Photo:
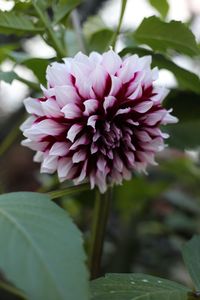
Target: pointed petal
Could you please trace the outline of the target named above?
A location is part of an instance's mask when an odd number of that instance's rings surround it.
[[[110,50],[106,52],[102,55],[102,65],[108,73],[114,75],[120,67],[122,63],[122,61],[119,55],[114,52],[113,50]]]
[[[80,99],[80,98],[76,90],[73,86],[66,85],[64,86],[59,86],[55,87],[55,91],[56,99],[60,107],[63,108],[66,104],[73,103],[73,104],[77,103]]]
[[[28,113],[37,115],[38,116],[44,116],[44,114],[43,110],[41,106],[41,102],[38,99],[29,97],[25,99],[24,102],[25,107]]]

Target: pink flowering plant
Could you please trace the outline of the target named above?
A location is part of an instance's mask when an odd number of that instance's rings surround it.
[[[199,269],[195,269],[192,249],[200,247],[200,240],[197,236],[185,246],[183,253],[184,259],[195,285],[195,290],[174,282],[148,275],[134,273],[126,274],[108,274],[103,278],[102,259],[107,222],[115,198],[117,185],[123,186],[128,180],[148,176],[148,170],[156,167],[158,154],[167,147],[166,141],[174,132],[175,125],[166,130],[163,125],[174,124],[178,122],[177,116],[172,114],[173,104],[165,105],[165,101],[169,91],[165,86],[157,83],[159,76],[159,69],[166,69],[172,72],[176,78],[180,88],[200,94],[200,80],[196,75],[176,65],[170,56],[173,51],[193,57],[200,54],[199,48],[191,31],[185,24],[175,21],[168,22],[158,17],[145,18],[134,33],[135,43],[129,31],[124,33],[121,28],[127,1],[121,0],[121,11],[117,28],[112,29],[105,26],[91,33],[88,29],[94,26],[95,19],[82,20],[85,4],[80,1],[15,1],[11,12],[0,12],[0,30],[3,34],[12,33],[24,37],[39,34],[43,39],[56,53],[55,57],[48,59],[27,57],[27,54],[10,50],[8,57],[18,65],[28,67],[35,75],[33,82],[13,71],[0,71],[0,79],[10,83],[14,80],[21,81],[29,87],[29,96],[24,100],[25,114],[20,126],[23,136],[21,144],[32,150],[34,162],[40,164],[40,174],[46,173],[48,185],[41,186],[33,192],[19,192],[0,195],[0,240],[1,244],[0,265],[3,289],[21,299],[47,300],[126,300],[137,299],[152,300],[197,299],[200,286],[198,277]],[[81,194],[84,190],[90,198],[95,198],[89,233],[81,232],[72,220],[67,211],[73,216],[72,207],[64,206],[61,200]],[[158,7],[154,1],[149,1],[164,19],[168,9],[167,0]],[[116,51],[119,39],[124,46],[121,51]],[[69,32],[76,38],[70,41]],[[173,31],[179,33],[175,38]],[[200,259],[198,250],[195,255]]]

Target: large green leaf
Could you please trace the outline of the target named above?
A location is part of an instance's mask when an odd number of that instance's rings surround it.
[[[130,47],[123,49],[120,53],[120,55],[123,56],[127,54],[128,53],[135,54],[135,53],[139,55],[139,56],[150,55],[152,56],[152,67],[156,66],[160,68],[161,69],[166,69],[172,72],[175,76],[176,77],[181,88],[188,90],[190,90],[197,93],[200,93],[200,81],[199,77],[195,74],[179,66],[172,61],[164,55],[163,55],[159,53],[155,53],[149,50],[143,48],[137,47]]]
[[[167,16],[169,9],[169,5],[167,0],[149,0],[150,4],[158,11],[163,18],[165,18]]]
[[[168,23],[162,21],[158,18],[154,16],[148,18],[145,18],[134,34],[135,39],[141,44],[145,44],[149,46],[154,50],[165,52],[169,49],[172,49],[182,54],[185,54],[191,56],[200,55],[200,50],[196,42],[195,38],[193,34],[187,26],[183,23],[179,21],[172,21]]]
[[[0,32],[5,34],[9,33],[13,33],[15,34],[20,33],[39,32],[43,31],[43,28],[35,26],[35,25],[32,20],[32,19],[25,15],[23,14],[13,12],[15,11],[8,12],[4,12],[0,11]]]
[[[182,149],[192,149],[200,146],[200,134],[199,136],[200,128],[200,121],[198,120],[193,120],[195,121],[180,122],[174,125],[172,125],[165,127],[165,132],[167,132],[170,134],[170,138],[167,140],[167,144],[172,147]]]
[[[85,259],[83,248],[81,235],[79,231],[66,213],[49,199],[45,194],[21,192],[2,195],[0,197],[0,243],[1,247],[0,256],[0,268],[5,274],[8,279],[25,292],[30,300],[67,300],[65,299],[75,300],[79,299],[88,300],[88,274],[84,263]]]
[[[172,108],[173,106],[173,113],[177,118],[178,116],[180,122],[192,121],[199,120],[200,112],[200,94],[198,94],[188,91],[171,90],[164,103],[166,108]]]
[[[196,289],[199,290],[200,290],[200,236],[195,236],[188,242],[187,242],[183,249],[183,255],[184,261],[186,265],[194,284]]]
[[[92,293],[91,300],[156,300],[187,300],[187,296],[189,289],[181,285],[171,281],[155,277],[149,275],[139,274],[109,274],[102,278],[93,281],[91,285]]]
[[[55,5],[53,9],[54,11],[54,19],[53,23],[54,25],[57,24],[67,17],[71,12],[74,9],[83,1],[81,0],[67,0],[69,1],[64,0],[60,0],[58,4]]]

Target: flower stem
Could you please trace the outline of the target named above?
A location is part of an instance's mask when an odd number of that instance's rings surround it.
[[[100,274],[101,261],[103,249],[104,239],[109,212],[110,208],[111,200],[111,189],[107,189],[109,190],[104,194],[100,194],[98,190],[96,191],[96,195],[93,222],[92,230],[90,254],[90,269],[91,279],[94,279],[101,275]]]
[[[71,18],[75,32],[76,32],[77,40],[79,44],[80,49],[83,53],[87,53],[86,45],[82,29],[79,16],[78,11],[75,9],[71,14]]]
[[[114,50],[115,50],[115,49],[117,38],[120,32],[123,19],[126,7],[127,1],[128,0],[121,0],[121,9],[119,21],[118,25],[113,37],[112,46]]]
[[[37,1],[33,1],[32,3],[39,18],[44,25],[48,34],[57,53],[58,58],[61,59],[66,56],[65,50],[63,48],[60,41],[57,37],[55,33],[48,16],[47,13],[41,10],[39,4],[38,6]]]

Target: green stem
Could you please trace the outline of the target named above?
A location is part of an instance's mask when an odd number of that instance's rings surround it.
[[[21,76],[17,75],[16,81],[17,80],[25,84],[32,89],[36,91],[41,91],[39,84],[36,83],[23,78]]]
[[[80,49],[83,53],[87,53],[86,45],[82,29],[79,16],[78,11],[75,9],[71,14],[71,18],[75,32],[76,32],[77,40],[79,44]]]
[[[110,208],[111,200],[111,189],[110,189],[104,194],[100,194],[99,191],[96,191],[96,195],[93,222],[91,239],[90,252],[90,269],[91,279],[94,279],[100,276],[101,260],[103,251],[103,247],[105,234],[107,222]]]
[[[37,1],[33,1],[32,3],[38,15],[38,16],[44,25],[49,36],[52,42],[57,53],[58,58],[61,59],[66,56],[65,50],[63,49],[59,39],[57,37],[51,25],[51,23],[48,16],[46,12],[42,11],[38,5],[37,6]]]
[[[81,185],[74,186],[59,190],[50,192],[48,194],[52,200],[53,199],[60,198],[60,197],[65,196],[72,195],[72,194],[88,190],[89,188],[88,184],[79,184]]]
[[[7,282],[0,281],[0,289],[2,289],[6,291],[15,296],[20,297],[20,299],[24,300],[27,299],[24,293],[13,286],[10,286],[12,285],[5,283]]]
[[[119,21],[117,28],[113,37],[112,46],[114,50],[115,50],[115,49],[117,38],[120,32],[123,19],[126,7],[127,1],[128,0],[121,0],[121,9]]]
[[[5,138],[0,145],[0,156],[2,156],[12,145],[16,140],[18,137],[20,133],[19,127],[21,124],[24,118],[24,115],[22,119],[21,117],[20,119],[11,130]]]

